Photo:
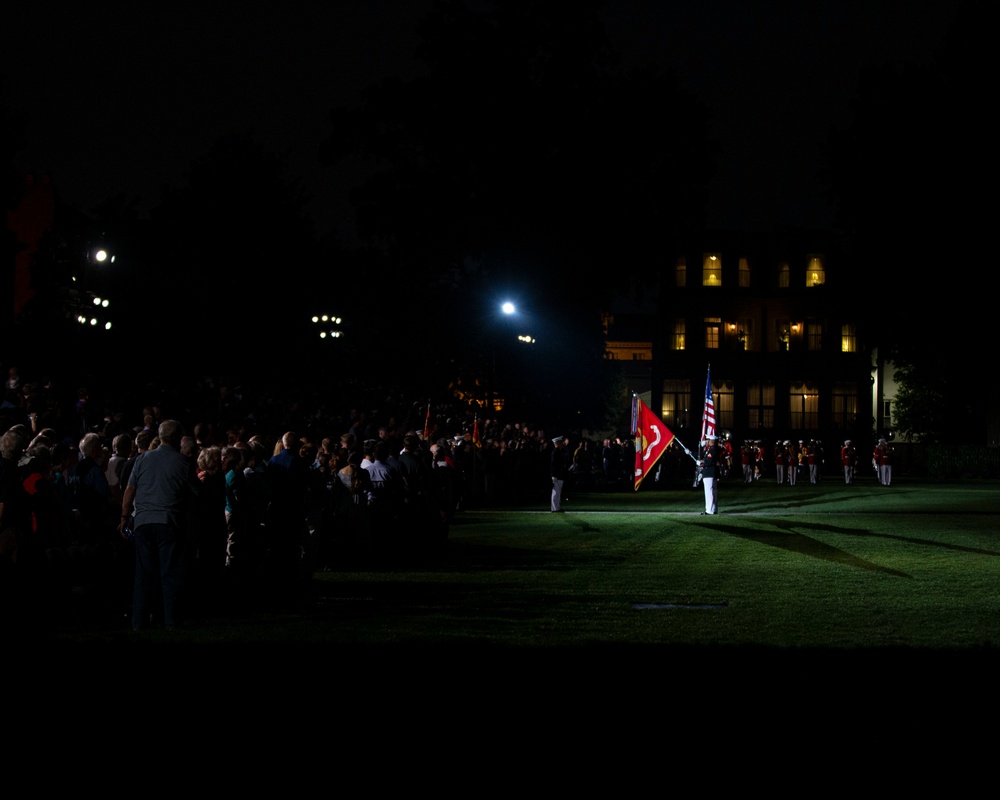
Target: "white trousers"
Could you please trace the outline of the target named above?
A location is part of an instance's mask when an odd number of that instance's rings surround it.
[[[717,514],[717,494],[716,479],[713,477],[703,477],[702,481],[704,489],[705,501],[705,514]]]
[[[551,512],[556,512],[561,510],[561,503],[564,480],[553,478],[552,481],[551,508]]]

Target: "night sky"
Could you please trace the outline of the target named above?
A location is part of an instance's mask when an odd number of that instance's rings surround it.
[[[212,142],[229,131],[249,132],[287,157],[292,173],[305,176],[316,200],[311,210],[321,231],[332,227],[348,240],[346,190],[354,178],[348,166],[321,168],[316,149],[330,132],[329,109],[355,101],[364,87],[386,75],[414,75],[415,22],[431,4],[426,0],[368,0],[362,3],[322,2],[157,5],[152,13],[134,4],[23,3],[5,13],[0,69],[4,105],[27,119],[27,146],[14,157],[17,169],[50,173],[63,199],[87,211],[107,196],[123,193],[139,198],[142,209],[155,205],[161,187],[182,185],[190,161],[205,154]],[[956,5],[945,0],[905,2],[658,2],[649,0],[611,2],[604,13],[611,38],[628,65],[654,61],[675,71],[681,84],[714,112],[714,132],[723,150],[709,210],[710,226],[765,231],[778,224],[812,228],[828,228],[833,221],[815,178],[823,163],[820,147],[832,125],[847,125],[861,65],[925,61],[943,40]]]

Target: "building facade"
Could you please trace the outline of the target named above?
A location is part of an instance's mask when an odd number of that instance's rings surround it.
[[[845,438],[867,443],[873,433],[874,376],[872,355],[857,290],[838,275],[839,257],[833,236],[797,232],[766,234],[709,232],[692,246],[670,256],[660,278],[650,371],[650,407],[658,412],[666,425],[690,447],[700,436],[707,373],[710,369],[717,428],[730,432],[734,440],[813,440],[826,443],[827,461]]]

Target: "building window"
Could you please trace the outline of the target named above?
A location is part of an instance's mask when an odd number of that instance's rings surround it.
[[[782,262],[778,264],[777,277],[777,284],[778,288],[788,288],[790,284],[790,268],[787,262]]]
[[[755,345],[754,328],[754,322],[751,318],[743,319],[737,321],[737,329],[736,333],[738,349],[749,351],[754,349]]]
[[[721,255],[717,253],[709,253],[704,255],[703,262],[703,286],[722,286],[722,266]]]
[[[808,321],[806,324],[806,340],[807,349],[811,351],[822,351],[822,324],[814,321]]]
[[[813,287],[825,284],[825,271],[823,265],[823,261],[822,256],[814,255],[808,257],[808,263],[806,273],[806,287]]]
[[[750,288],[750,276],[751,278],[749,260],[745,257],[741,257],[739,260],[739,287],[744,288]]]
[[[717,429],[732,429],[733,425],[734,403],[734,395],[733,382],[723,382],[717,385],[713,382],[713,399],[715,411]]]
[[[775,398],[776,394],[774,382],[759,382],[749,384],[747,394],[747,408],[748,414],[747,423],[748,429],[774,429],[775,405]]]
[[[684,318],[678,318],[674,320],[671,342],[671,350],[685,350],[686,345],[685,341],[686,329],[686,324]]]
[[[777,320],[775,324],[779,351],[787,351],[790,349],[791,327],[791,321],[787,320]]]
[[[831,398],[832,406],[831,410],[833,423],[843,429],[850,429],[856,422],[858,409],[857,386],[855,382],[835,382],[833,386],[833,393]]]
[[[688,427],[688,406],[691,396],[691,386],[689,380],[664,380],[663,387],[661,417],[667,427],[674,431]]]
[[[853,353],[857,352],[857,339],[855,325],[850,323],[842,324],[841,345],[842,352],[849,353]]]
[[[800,431],[816,429],[818,425],[819,394],[818,389],[815,385],[803,383],[798,385],[792,384],[790,391],[790,423],[791,429]]]
[[[705,318],[705,338],[704,343],[706,349],[719,349],[721,341],[721,331],[722,323],[721,318]]]
[[[678,260],[675,266],[675,285],[682,288],[686,286],[686,259],[682,257],[678,259]]]

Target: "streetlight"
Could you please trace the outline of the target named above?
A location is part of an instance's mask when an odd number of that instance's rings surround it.
[[[339,338],[343,336],[343,332],[339,327],[342,321],[340,317],[328,314],[320,314],[311,316],[311,323],[316,327],[320,339],[335,338]]]

